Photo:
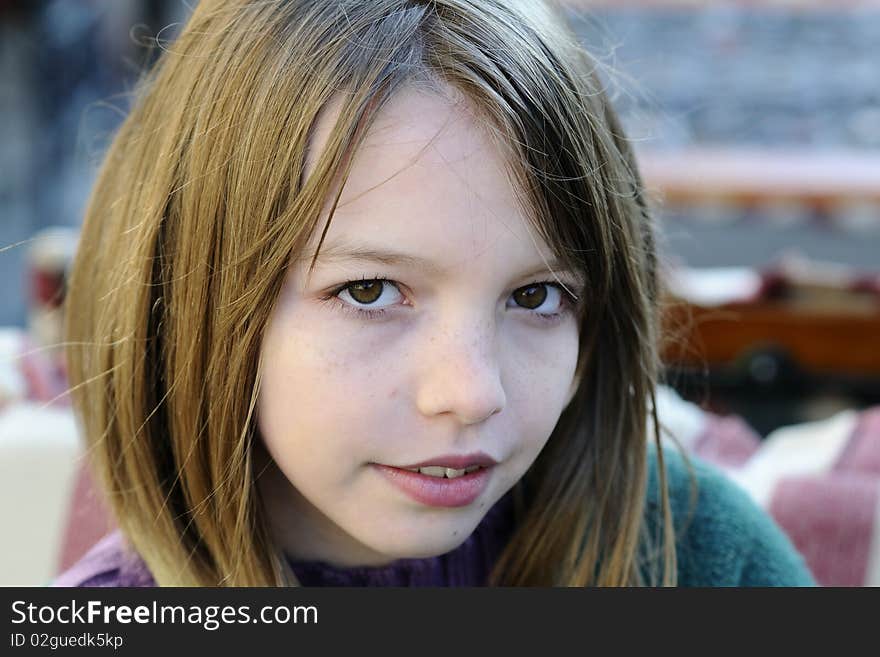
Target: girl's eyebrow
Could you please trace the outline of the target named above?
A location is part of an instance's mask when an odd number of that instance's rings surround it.
[[[348,243],[332,244],[322,247],[318,257],[318,263],[335,262],[346,260],[352,260],[360,262],[376,262],[390,266],[395,265],[412,268],[418,268],[431,274],[439,276],[446,274],[446,269],[429,260],[416,256],[388,249]]]
[[[399,266],[419,269],[433,276],[440,277],[445,276],[451,268],[445,268],[430,260],[417,256],[385,248],[349,243],[333,244],[322,247],[318,255],[318,263],[336,262],[348,260],[369,263],[379,263],[388,266]],[[559,260],[555,258],[543,264],[529,270],[521,276],[526,277],[549,272],[576,274]]]

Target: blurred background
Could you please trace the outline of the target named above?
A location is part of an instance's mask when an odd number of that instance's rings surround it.
[[[612,1],[563,0],[579,37],[602,64],[601,72],[634,144],[662,233],[666,376],[658,403],[663,421],[684,447],[723,468],[782,524],[823,584],[854,585],[880,582],[880,347],[880,1]],[[59,340],[66,268],[75,248],[77,229],[102,154],[128,109],[129,93],[141,72],[175,36],[195,0],[0,0],[0,335],[0,479],[7,490],[41,489],[26,505],[22,495],[3,495],[2,516],[22,535],[0,562],[0,583],[43,584],[111,527],[80,458],[82,451],[67,401],[60,352],[50,346]]]

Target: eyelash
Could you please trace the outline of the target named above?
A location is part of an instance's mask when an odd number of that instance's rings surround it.
[[[348,313],[360,319],[373,320],[378,319],[387,314],[387,309],[377,310],[357,307],[345,302],[338,298],[338,294],[353,284],[368,282],[388,282],[399,288],[395,281],[378,275],[370,278],[365,277],[347,281],[333,289],[327,296],[322,297],[322,301],[333,304],[340,308],[343,312]],[[549,324],[554,324],[577,306],[582,295],[581,290],[572,287],[578,298],[573,297],[562,285],[554,281],[537,280],[517,288],[517,290],[535,286],[544,285],[557,288],[561,294],[561,310],[556,313],[531,313],[540,320]]]

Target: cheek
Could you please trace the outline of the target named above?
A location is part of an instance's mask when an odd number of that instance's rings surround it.
[[[507,403],[511,427],[521,439],[520,450],[534,458],[543,447],[556,425],[561,414],[568,402],[577,364],[578,350],[578,335],[576,325],[569,330],[561,331],[544,339],[536,339],[534,334],[527,336],[513,336],[507,345],[505,361]]]
[[[558,416],[566,404],[576,370],[579,350],[579,337],[577,325],[572,321],[545,335],[521,332],[512,332],[504,347],[505,359],[505,369],[512,384],[516,407],[523,407],[531,415]],[[507,401],[514,402],[509,395]]]
[[[311,462],[326,461],[339,462],[340,458],[353,457],[374,447],[371,442],[382,435],[381,426],[393,409],[399,387],[400,372],[372,340],[335,331],[324,324],[318,332],[292,322],[268,330],[262,349],[263,371],[257,410],[258,423],[267,447],[277,461],[285,460],[285,453],[309,453]]]

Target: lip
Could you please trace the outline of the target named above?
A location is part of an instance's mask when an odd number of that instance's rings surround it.
[[[474,465],[482,466],[487,469],[497,464],[495,460],[483,452],[477,452],[475,453],[460,455],[441,455],[415,464],[395,466],[394,467],[402,469],[409,469],[433,466],[438,466],[461,470]]]
[[[491,465],[453,479],[435,477],[396,467],[372,463],[373,467],[392,484],[415,501],[429,506],[450,508],[467,506],[475,501],[486,489],[493,472]]]

